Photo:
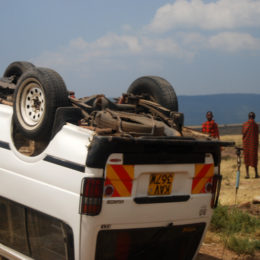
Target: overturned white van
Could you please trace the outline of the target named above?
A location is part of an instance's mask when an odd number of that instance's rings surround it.
[[[183,115],[178,112],[178,102],[173,88],[166,80],[154,76],[142,77],[136,80],[120,98],[113,101],[101,95],[77,99],[68,91],[60,75],[51,69],[39,68],[28,62],[14,62],[8,66],[0,82],[0,259],[69,259],[97,259],[194,259],[198,251],[210,221],[213,209],[217,204],[221,181],[220,168],[220,147],[230,145],[192,131],[183,126]]]

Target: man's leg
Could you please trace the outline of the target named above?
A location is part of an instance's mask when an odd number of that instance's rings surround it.
[[[257,167],[255,167],[255,178],[259,178],[258,171]]]
[[[249,167],[250,166],[246,165],[246,174],[245,178],[249,178]]]

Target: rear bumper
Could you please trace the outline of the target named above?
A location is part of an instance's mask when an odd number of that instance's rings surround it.
[[[198,163],[203,163],[205,158],[205,154],[209,153],[213,155],[215,167],[220,163],[221,156],[220,153],[220,147],[223,146],[231,145],[231,143],[227,143],[216,140],[217,141],[211,140],[197,140],[190,138],[179,137],[147,138],[132,138],[109,136],[95,136],[93,139],[89,148],[86,164],[88,167],[97,168],[104,168],[110,154],[115,153],[120,153],[124,154],[124,160],[123,164],[153,164]]]

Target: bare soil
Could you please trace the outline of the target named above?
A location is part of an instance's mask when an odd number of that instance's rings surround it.
[[[212,244],[203,243],[199,253],[196,259],[197,260],[259,260],[260,258],[260,252],[255,252],[257,253],[253,256],[247,255],[238,255],[235,253],[227,249],[223,244],[219,243],[210,243]]]
[[[255,197],[260,197],[260,178],[256,179],[253,177],[255,176],[254,169],[250,168],[250,178],[245,180],[245,167],[243,163],[243,156],[241,153],[241,160],[242,162],[240,170],[240,180],[238,189],[236,189],[236,178],[238,169],[237,166],[237,156],[234,148],[230,147],[222,149],[222,154],[221,173],[223,177],[219,201],[223,205],[228,205],[231,207],[237,207],[246,212],[255,216],[260,217],[260,204],[253,203]],[[196,260],[220,260],[218,259],[227,260],[260,260],[260,251],[257,251],[254,256],[246,255],[239,255],[234,252],[227,249],[222,241],[209,231],[208,232],[200,249],[200,250]],[[242,147],[241,135],[227,135],[221,137],[221,140],[226,141],[234,141],[237,146]],[[260,234],[260,230],[256,233]],[[259,156],[260,154],[260,148],[259,150]]]

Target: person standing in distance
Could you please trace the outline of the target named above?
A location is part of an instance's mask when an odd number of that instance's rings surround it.
[[[206,114],[207,121],[202,124],[202,132],[204,133],[208,133],[211,137],[219,139],[219,131],[217,123],[213,120],[213,113],[210,111],[209,110]]]
[[[255,119],[255,113],[251,111],[248,115],[248,121],[243,124],[242,131],[243,148],[244,156],[244,161],[246,169],[246,174],[245,178],[249,178],[249,166],[254,167],[255,171],[255,178],[259,178],[257,166],[258,162],[258,155],[259,135],[259,128],[254,119]]]

